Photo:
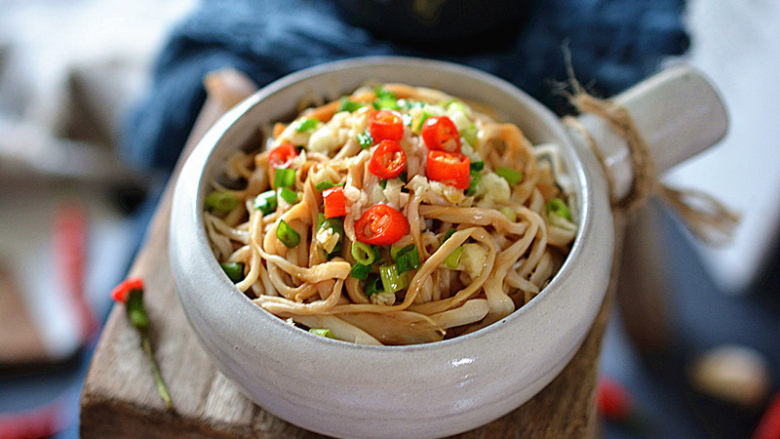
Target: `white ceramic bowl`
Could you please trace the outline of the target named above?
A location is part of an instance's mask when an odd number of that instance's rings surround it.
[[[323,65],[292,74],[264,88],[222,117],[202,140],[184,166],[176,186],[171,219],[170,257],[180,299],[194,331],[221,372],[237,384],[250,399],[279,417],[304,428],[332,436],[368,438],[442,437],[472,429],[508,413],[535,395],[559,373],[580,346],[598,310],[607,287],[613,248],[613,228],[605,181],[591,152],[573,144],[555,115],[511,84],[476,70],[452,64],[408,58],[363,58]],[[508,317],[475,333],[432,344],[382,347],[362,346],[317,336],[291,327],[257,306],[234,287],[222,271],[208,245],[203,220],[203,204],[209,181],[221,170],[222,163],[232,151],[257,141],[258,125],[291,119],[300,100],[314,93],[330,100],[349,93],[369,80],[404,83],[435,88],[456,96],[493,106],[502,120],[517,124],[533,143],[554,142],[562,147],[564,161],[574,181],[579,231],[565,264],[539,296]]]

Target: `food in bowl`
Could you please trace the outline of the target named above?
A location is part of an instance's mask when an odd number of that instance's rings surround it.
[[[570,201],[571,185],[554,144],[532,146],[516,125],[494,121],[484,109],[436,90],[397,83],[355,89],[353,94],[316,108],[306,109],[290,123],[276,123],[263,149],[252,152],[237,151],[226,161],[223,179],[212,181],[212,190],[205,199],[204,225],[212,248],[226,275],[260,307],[296,326],[316,334],[361,344],[396,345],[433,342],[469,333],[497,321],[529,302],[552,278],[564,261],[578,229]]]

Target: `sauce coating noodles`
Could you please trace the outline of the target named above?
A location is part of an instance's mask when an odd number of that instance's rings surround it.
[[[537,295],[559,269],[578,230],[570,208],[569,184],[555,144],[532,146],[516,125],[497,122],[461,100],[435,90],[398,84],[385,84],[375,88],[364,87],[339,100],[305,111],[289,124],[277,123],[264,149],[254,153],[235,152],[226,162],[225,177],[241,182],[243,189],[230,189],[215,181],[206,202],[205,225],[214,253],[237,288],[270,313],[317,334],[362,344],[408,344],[432,342],[472,332],[507,316]]]

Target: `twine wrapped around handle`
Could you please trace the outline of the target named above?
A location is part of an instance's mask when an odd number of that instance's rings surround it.
[[[593,114],[605,120],[616,134],[627,142],[634,176],[631,191],[624,199],[618,201],[614,191],[614,184],[607,170],[604,157],[590,133],[576,118],[569,116],[563,118],[564,124],[576,131],[583,139],[599,160],[609,185],[611,203],[613,207],[631,212],[644,205],[651,196],[655,195],[676,212],[688,230],[703,242],[712,245],[722,245],[729,242],[741,217],[710,195],[698,190],[673,188],[659,182],[652,154],[646,142],[642,137],[633,119],[626,108],[608,99],[600,99],[588,94],[575,78],[569,61],[567,64],[572,92],[564,92],[570,102],[579,112]]]

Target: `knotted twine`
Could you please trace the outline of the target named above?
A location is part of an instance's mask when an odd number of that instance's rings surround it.
[[[563,118],[563,123],[578,133],[597,157],[609,185],[610,199],[613,209],[621,209],[631,213],[644,206],[652,196],[656,196],[675,212],[689,231],[703,242],[715,246],[724,245],[732,239],[734,231],[741,217],[712,196],[700,190],[673,188],[659,181],[651,151],[627,109],[611,100],[597,98],[587,93],[574,76],[571,63],[567,62],[571,92],[563,92],[568,98],[570,103],[581,113],[593,114],[605,120],[614,132],[626,141],[630,151],[630,156],[633,172],[633,182],[629,194],[622,199],[618,199],[614,190],[615,185],[607,169],[604,157],[595,140],[590,133],[575,117],[567,116]]]

